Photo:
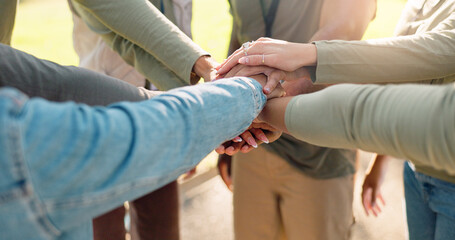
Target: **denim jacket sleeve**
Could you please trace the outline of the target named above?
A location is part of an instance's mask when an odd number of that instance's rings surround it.
[[[10,130],[21,133],[18,149],[23,149],[23,158],[27,167],[34,192],[45,205],[48,212],[56,209],[72,211],[70,217],[74,219],[87,218],[87,209],[90,209],[88,217],[94,217],[120,204],[124,201],[134,199],[146,193],[154,190],[175,179],[196,165],[200,160],[221,143],[236,136],[246,129],[261,110],[266,100],[259,83],[249,78],[235,78],[189,87],[185,87],[164,93],[150,100],[138,103],[123,102],[104,108],[94,108],[73,103],[51,103],[41,99],[28,100],[16,116],[12,117],[11,123],[1,127],[5,132],[14,124],[20,128]],[[57,214],[52,220],[58,224],[67,222],[61,220],[69,215]],[[8,114],[8,109],[1,114]]]

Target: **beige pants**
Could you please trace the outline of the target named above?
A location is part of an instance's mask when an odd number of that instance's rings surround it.
[[[283,159],[260,147],[247,154],[238,154],[234,157],[233,166],[234,198],[234,228],[236,240],[273,240],[282,238],[283,232],[288,240],[303,240],[348,239],[351,226],[353,222],[352,208],[353,194],[353,175],[333,179],[321,180],[308,177],[290,165]]]

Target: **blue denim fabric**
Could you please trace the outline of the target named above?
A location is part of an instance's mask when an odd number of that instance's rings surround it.
[[[196,165],[203,157],[224,141],[232,138],[244,131],[262,108],[266,100],[258,83],[249,78],[235,78],[196,86],[176,89],[147,101],[136,103],[118,103],[105,108],[94,108],[69,102],[61,104],[51,103],[41,99],[29,99],[18,91],[11,89],[0,89],[0,239],[92,239],[91,219],[121,204],[125,201],[134,199],[167,184]]]
[[[406,161],[404,168],[404,180],[406,208],[409,236],[409,240],[450,240],[455,239],[455,184],[454,184],[414,171]]]

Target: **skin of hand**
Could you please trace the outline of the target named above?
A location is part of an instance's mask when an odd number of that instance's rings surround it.
[[[364,182],[362,188],[362,202],[366,215],[369,216],[370,211],[376,218],[380,212],[381,214],[381,208],[377,202],[377,198],[385,207],[385,202],[382,196],[381,191],[381,186],[384,180],[387,167],[389,160],[387,156],[381,155],[377,155],[375,159],[371,163],[369,169],[365,177]]]
[[[245,142],[239,142],[228,141],[215,150],[220,154],[219,156],[217,165],[220,176],[230,191],[233,191],[232,174],[232,167],[231,169],[232,161],[232,156],[239,151],[246,153],[254,149],[255,148]],[[255,128],[263,130],[268,139],[267,143],[276,141],[281,136],[282,132],[275,129],[267,124],[263,123],[253,123],[250,128]],[[262,143],[259,139],[259,144]]]
[[[237,63],[253,66],[263,65],[291,72],[303,66],[315,66],[317,62],[317,53],[316,46],[313,44],[294,43],[285,41],[268,38],[260,38],[251,44],[247,51],[247,55],[245,55],[244,49],[240,48],[237,50],[222,63],[218,68],[218,74],[224,74],[230,71]]]
[[[264,87],[264,93],[268,94],[269,91],[277,86],[282,79],[285,82],[282,85],[285,90],[287,96],[295,96],[301,94],[309,93],[313,92],[318,91],[328,86],[323,84],[314,85],[311,79],[308,67],[302,67],[292,72],[288,72],[276,69],[266,66],[248,66],[239,64],[234,67],[227,73],[224,75],[218,75],[217,79],[230,77],[237,76],[250,76],[259,74],[263,74],[267,76],[267,83]],[[265,89],[269,87],[269,90]]]
[[[193,72],[198,76],[203,78],[205,82],[209,82],[216,79],[217,73],[216,69],[219,65],[212,57],[208,56],[201,56],[195,63],[193,67]],[[193,85],[197,83],[199,79],[195,78],[194,81],[192,78],[191,84]]]
[[[214,150],[219,154],[226,154],[231,156],[239,152],[246,153],[252,150],[262,143],[270,143],[275,141],[281,136],[282,132],[265,123],[261,122],[262,123],[253,122],[249,129],[243,133],[236,139],[231,140],[224,143]],[[244,138],[247,141],[243,141]],[[266,139],[264,141],[260,139]]]
[[[231,192],[233,191],[233,187],[231,175],[232,167],[231,169],[232,163],[232,156],[231,156],[224,154],[220,154],[218,160],[217,166],[219,174],[221,178],[225,184]]]
[[[254,122],[259,122],[266,123],[276,129],[283,132],[288,133],[285,123],[285,114],[287,106],[293,97],[291,96],[285,96],[287,97],[276,98],[269,100],[266,104],[262,111],[258,116]]]
[[[267,143],[271,140],[267,138],[269,134],[273,138],[277,133],[269,133],[275,131],[265,128],[270,132],[264,132],[259,128],[255,128],[250,126],[250,128],[238,137],[219,146],[216,150],[219,154],[223,154],[227,150],[227,154],[233,155],[240,150],[243,152],[247,152],[254,148],[257,148],[258,144],[265,142]],[[267,94],[267,99],[271,99],[281,97],[285,95],[284,89],[279,84],[268,96]],[[263,87],[267,82],[265,75],[259,74],[260,75],[249,76],[259,82]],[[246,142],[250,145],[244,146]],[[227,147],[232,146],[232,149]]]
[[[183,177],[183,180],[187,180],[193,177],[197,172],[197,167],[194,167],[194,168],[185,173]]]
[[[281,80],[286,78],[286,72],[273,68],[265,66],[248,66],[239,64],[234,66],[230,71],[225,74],[217,76],[217,79],[223,78],[227,78],[237,76],[244,76],[248,77],[260,74],[264,74],[267,78],[267,82],[263,89],[264,94],[268,95],[270,93],[277,87]]]

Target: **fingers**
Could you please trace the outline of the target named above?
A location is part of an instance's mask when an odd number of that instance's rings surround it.
[[[227,78],[233,77],[235,76],[239,76],[239,71],[240,71],[245,67],[241,65],[237,65],[235,66],[227,73],[226,73],[224,77]],[[247,76],[245,75],[240,75],[243,76]]]
[[[261,141],[268,144],[269,142],[269,140],[265,134],[261,129],[255,128],[253,128],[249,130],[252,134],[254,134],[255,137]],[[253,145],[252,145],[253,147],[255,146]]]
[[[242,56],[238,59],[238,63],[250,66],[257,66],[262,65],[271,66],[275,66],[274,62],[275,62],[273,55],[259,54],[258,55],[250,54],[252,55]]]
[[[285,78],[286,76],[285,72],[284,72],[280,70],[273,70],[267,77],[267,82],[263,89],[264,94],[268,95],[269,94],[277,87],[281,80]]]
[[[382,194],[379,194],[378,197],[384,206],[386,205],[386,203],[382,196]]]
[[[183,179],[186,180],[187,180],[195,175],[197,171],[196,167],[195,167],[189,171],[184,175]]]
[[[244,144],[244,142],[235,142],[237,143],[233,143],[228,147],[226,148],[225,153],[226,154],[231,156],[235,154],[240,151],[240,149]]]
[[[245,52],[243,47],[242,47],[238,49],[226,59],[226,61],[221,64],[217,69],[218,70],[218,74],[224,74],[230,71],[233,67],[239,63],[239,59],[240,59],[245,56]],[[258,54],[263,52],[263,46],[262,42],[266,42],[271,40],[269,39],[260,39],[257,41],[252,42],[249,48],[247,49],[246,54],[249,55],[253,55]],[[255,64],[258,65],[265,65],[263,64]],[[261,62],[262,60],[262,54],[261,56]]]
[[[215,149],[216,153],[221,154],[225,154],[225,146],[223,145],[221,145]]]
[[[233,190],[232,179],[230,174],[230,170],[231,162],[230,157],[228,157],[224,155],[220,155],[219,157],[217,166],[218,166],[219,173],[222,179],[228,188],[228,189],[232,191]]]
[[[242,48],[238,48],[232,55],[227,58],[225,62],[224,62],[219,66],[218,67],[218,74],[224,74],[230,71],[234,66],[238,64],[238,59],[239,59],[243,56],[244,56],[243,50]]]
[[[247,143],[255,148],[259,147],[258,146],[258,145],[250,131],[245,131],[245,132],[241,134],[242,139],[244,139]]]
[[[226,77],[241,76],[251,76],[259,74],[270,75],[274,70],[274,69],[269,67],[263,66],[256,66],[250,67],[252,66],[239,65],[237,65],[229,71],[226,75]],[[235,74],[230,74],[233,73]]]
[[[277,131],[279,130],[270,125],[264,122],[254,122],[251,124],[251,128],[259,128],[264,130],[273,131]]]
[[[368,185],[364,185],[363,187],[362,196],[362,204],[364,209],[367,216],[369,216],[370,212],[376,217],[382,212],[381,206],[377,203],[376,199],[379,199],[385,206],[385,203],[382,196],[380,192],[376,191],[375,192],[375,188]]]
[[[362,194],[362,204],[364,209],[367,216],[369,216],[369,211],[371,208],[371,197],[372,189],[370,188],[366,188],[368,189],[363,189]]]

